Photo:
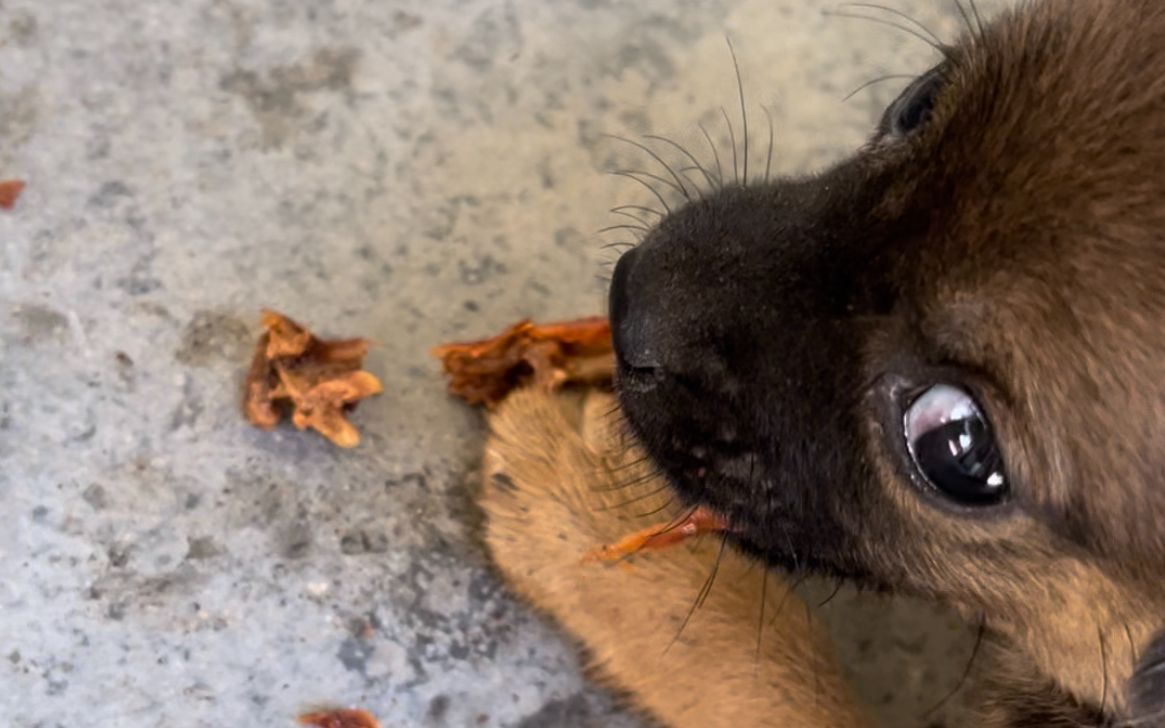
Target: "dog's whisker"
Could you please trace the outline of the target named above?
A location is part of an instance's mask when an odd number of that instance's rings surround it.
[[[910,74],[889,74],[869,80],[856,88],[843,97],[842,102],[848,101],[862,91],[872,86],[889,80],[902,79],[911,79],[916,77]]]
[[[653,539],[668,533],[683,525],[698,509],[698,507],[692,507],[685,512],[678,514],[663,528],[655,533]],[[642,544],[622,556],[613,563],[617,564],[622,563],[630,559],[645,549],[650,541],[646,539]]]
[[[1134,669],[1138,662],[1138,653],[1135,642],[1132,636],[1130,627],[1127,621],[1124,621],[1124,629],[1129,645],[1132,665]]]
[[[693,506],[686,510],[677,514],[672,520],[661,529],[655,532],[652,539],[665,535],[684,525],[700,507]],[[616,563],[620,563],[629,559],[635,555],[646,549],[651,539],[645,541],[639,546],[619,559]],[[698,542],[704,536],[702,534],[696,538]]]
[[[622,490],[626,488],[644,483],[662,475],[657,469],[654,469],[647,473],[628,480],[620,482],[614,485],[592,488],[594,492],[612,492]]]
[[[694,172],[699,171],[697,167],[690,165],[679,168],[679,172],[683,174],[691,181],[690,173]],[[695,185],[698,183],[692,183]]]
[[[614,207],[610,209],[610,212],[617,213],[628,210],[633,210],[656,215],[660,217],[665,217],[664,213],[650,207],[639,205],[626,204]]]
[[[961,0],[952,0],[953,3],[961,17],[964,25],[969,35],[973,37],[976,35],[976,28]]]
[[[829,604],[840,592],[844,584],[842,580],[838,579],[834,589],[832,591],[826,598],[817,604],[817,608],[822,608]]]
[[[735,134],[731,122],[725,109],[721,106],[720,110],[728,129],[733,156],[733,162],[734,182],[740,184],[739,170],[737,154],[737,148]]]
[[[669,498],[660,506],[645,513],[640,514],[636,514],[636,518],[646,518],[657,515],[670,507],[674,503],[674,498]]]
[[[643,456],[633,460],[604,468],[604,472],[611,473],[615,473],[638,466],[649,461],[648,456]]]
[[[623,481],[617,481],[615,484],[592,488],[595,492],[613,492],[623,490],[629,487],[641,484],[649,481],[662,475],[662,472],[656,468],[652,468],[647,472]]]
[[[633,173],[628,171],[615,171],[610,173],[615,176],[622,176],[634,180],[648,189],[658,200],[663,207],[667,214],[673,213],[663,196],[656,188],[640,178]]]
[[[710,174],[693,154],[683,146],[671,139],[657,135],[645,135],[644,139],[650,139],[671,145],[690,160],[692,161],[695,169],[701,172],[712,189],[716,189],[716,183],[712,178]],[[680,172],[692,168],[682,168]]]
[[[761,570],[762,586],[761,590],[760,611],[757,626],[757,634],[754,658],[754,677],[759,669],[766,606],[767,589],[769,573],[767,569],[762,566]]]
[[[812,666],[814,682],[814,704],[815,708],[819,704],[820,690],[820,667],[815,655],[810,658]],[[803,604],[810,631],[812,630],[813,620],[813,614],[807,602]]]
[[[743,148],[743,184],[748,185],[749,142],[746,106],[743,89],[743,82],[737,57],[732,43],[730,37],[726,37],[727,42],[734,68],[738,89],[738,93],[741,110],[742,124]]]
[[[598,229],[595,233],[597,235],[618,230],[631,230],[643,232],[649,231],[648,227],[644,225],[621,224],[617,224]]]
[[[954,687],[949,691],[938,701],[923,713],[923,717],[928,717],[941,708],[960,691],[970,676],[974,662],[979,652],[985,634],[986,618],[985,613],[980,613],[980,618],[970,656],[964,669]]]
[[[713,154],[714,160],[716,165],[718,182],[718,188],[722,189],[724,185],[724,181],[723,172],[717,146],[713,141],[709,133],[701,122],[697,125],[703,134]]]
[[[909,14],[891,7],[886,6],[873,3],[859,2],[847,2],[842,4],[838,7],[843,7],[867,9],[881,11],[898,17],[910,23],[925,32],[934,43],[939,45],[943,45],[942,39],[927,26]]]
[[[595,512],[607,512],[620,509],[641,502],[666,491],[668,487],[666,484],[649,492],[648,492],[619,503],[598,508],[595,509]]]
[[[908,34],[927,44],[949,60],[953,60],[951,53],[946,47],[933,41],[915,29],[897,22],[882,18],[855,13],[840,12],[827,10],[823,13],[828,16],[850,19],[863,20],[895,29]]]
[[[800,572],[800,567],[795,548],[787,530],[785,530],[783,534],[787,543],[791,557],[792,557],[794,565],[794,571]]]
[[[665,655],[680,638],[684,630],[697,609],[703,605],[711,591],[724,553],[727,545],[727,535],[721,537],[721,545],[711,571],[703,586],[688,611],[675,635],[664,650]]]
[[[620,410],[619,404],[617,402],[611,406],[604,414],[605,418],[615,414],[618,414]]]
[[[622,430],[627,426],[626,420],[617,405],[613,407],[603,415],[603,419],[608,421],[611,426],[615,426]]]
[[[624,241],[614,242],[614,243],[605,244],[599,249],[606,250],[617,250],[622,251],[635,248],[636,244]],[[615,261],[608,261],[605,265],[613,265]]]
[[[642,176],[666,186],[680,193],[686,197],[684,189],[671,180],[659,175],[644,170],[632,169],[627,170],[617,170],[620,172]]]
[[[774,614],[769,623],[770,628],[774,624],[779,617],[785,605],[794,594],[797,588],[801,586],[809,577],[809,574],[802,574],[786,587],[786,592],[778,604]]]
[[[764,182],[768,183],[770,179],[770,174],[772,162],[774,145],[774,124],[772,115],[767,106],[761,106],[766,116],[768,128],[768,149],[766,157],[766,165],[765,169]]]
[[[986,28],[983,19],[977,6],[976,0],[968,0],[978,29],[980,41],[986,41]]]
[[[699,506],[691,506],[685,511],[679,514],[663,528],[655,534],[657,536],[667,534],[683,525],[699,509]]]
[[[608,137],[632,145],[645,152],[664,168],[673,178],[678,189],[685,198],[690,201],[692,199],[683,180],[665,160],[657,153],[645,144],[623,137],[616,135],[607,135]]]
[[[610,210],[611,213],[634,221],[638,223],[637,227],[646,230],[650,229],[650,224],[642,218],[634,214],[634,213],[623,210]]]
[[[1099,653],[1102,670],[1102,691],[1100,707],[1100,714],[1105,714],[1109,687],[1109,680],[1107,666],[1107,650],[1102,628],[1097,624],[1097,635],[1099,646]]]

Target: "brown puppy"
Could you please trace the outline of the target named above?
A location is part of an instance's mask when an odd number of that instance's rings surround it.
[[[726,578],[700,609],[701,626],[670,645],[716,555],[716,545],[639,559],[621,568],[581,566],[580,553],[640,525],[605,507],[629,497],[619,486],[637,480],[645,494],[664,483],[685,505],[710,507],[730,523],[725,569],[741,569],[751,557],[779,570],[804,570],[947,603],[985,626],[998,665],[984,709],[983,725],[1165,725],[1165,193],[1165,5],[1157,0],[1045,0],[975,28],[892,105],[869,146],[819,177],[724,185],[668,215],[617,266],[610,293],[619,403],[627,431],[648,457],[645,464],[605,427],[602,403],[526,393],[512,399],[494,418],[481,503],[489,515],[488,543],[501,569],[521,593],[556,618],[589,649],[598,673],[670,726],[858,725],[862,720],[803,610],[782,609],[776,635],[757,642],[757,594]]]

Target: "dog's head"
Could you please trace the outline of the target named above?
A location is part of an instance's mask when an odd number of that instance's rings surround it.
[[[1134,711],[1135,663],[1165,626],[1165,6],[1156,0],[1032,4],[968,35],[890,105],[871,142],[853,157],[816,177],[726,184],[668,215],[616,265],[610,295],[621,405],[633,432],[687,503],[708,505],[728,519],[735,544],[775,565],[849,578],[871,587],[941,598],[1022,645],[1042,672],[1081,702],[1102,710]]]

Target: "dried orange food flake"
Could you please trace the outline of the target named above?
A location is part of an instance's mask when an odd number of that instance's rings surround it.
[[[5,180],[0,182],[0,209],[8,210],[12,210],[25,186],[25,182],[18,180]]]
[[[471,404],[495,405],[514,389],[529,384],[554,388],[567,383],[597,384],[609,381],[614,370],[609,322],[605,317],[591,317],[578,320],[539,325],[527,320],[515,324],[496,337],[477,341],[445,344],[434,348],[430,353],[441,361],[449,380],[449,392]]]
[[[244,415],[251,424],[262,429],[272,429],[289,409],[293,424],[300,429],[312,428],[340,447],[351,448],[359,443],[359,432],[344,416],[359,400],[382,392],[382,385],[376,377],[360,369],[369,346],[365,339],[326,341],[317,338],[306,328],[281,314],[264,310],[261,319],[265,330],[257,343],[245,384],[243,407]]]
[[[700,535],[725,531],[728,525],[718,516],[709,510],[701,507],[693,510],[681,519],[664,524],[655,525],[627,535],[612,544],[604,545],[586,554],[583,559],[584,562],[608,562],[617,561],[642,551],[667,549]]]
[[[298,716],[298,724],[305,726],[313,726],[317,728],[380,728],[380,724],[372,714],[367,711],[356,709],[337,709],[313,712]]]

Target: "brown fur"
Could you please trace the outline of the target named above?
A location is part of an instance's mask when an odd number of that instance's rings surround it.
[[[868,270],[841,271],[860,283],[849,303],[873,312],[847,320],[844,341],[859,340],[858,363],[821,362],[820,374],[781,350],[764,359],[777,381],[819,376],[817,397],[836,381],[868,382],[901,368],[953,367],[972,383],[996,430],[1017,495],[1008,506],[981,517],[939,508],[906,479],[890,443],[898,434],[876,386],[847,416],[863,424],[829,446],[856,466],[794,475],[795,482],[828,483],[835,474],[861,472],[868,512],[827,524],[859,544],[821,567],[863,573],[883,589],[926,596],[959,609],[969,620],[982,616],[997,660],[983,725],[1165,725],[1165,695],[1150,695],[1147,704],[1134,685],[1139,657],[1165,629],[1165,5],[1157,0],[1044,0],[1006,16],[950,51],[952,71],[927,128],[900,144],[875,144],[811,189],[812,180],[764,189],[727,190],[688,218],[682,210],[653,233],[658,257],[682,249],[669,268],[668,286],[687,280],[693,318],[707,307],[700,270],[722,274],[740,262],[696,247],[700,239],[761,239],[767,232],[731,230],[751,206],[779,200],[781,214],[810,216],[815,226],[835,226],[828,239],[856,246],[837,256],[872,260]],[[482,504],[489,516],[488,545],[513,587],[560,622],[592,652],[597,671],[669,725],[858,725],[856,709],[828,658],[823,640],[799,608],[785,608],[757,657],[755,628],[761,599],[727,578],[693,619],[693,628],[665,651],[715,555],[715,544],[639,559],[626,568],[580,566],[578,558],[587,549],[639,526],[623,510],[602,511],[627,494],[604,490],[637,470],[612,473],[603,463],[621,455],[593,405],[521,393],[494,417]],[[760,508],[773,494],[713,493],[707,483],[686,482],[685,498],[757,499],[755,531],[739,538],[768,563],[783,566],[789,559],[765,539]],[[657,450],[684,434],[649,416]],[[823,553],[842,538],[815,544],[805,532],[805,553]],[[743,569],[747,562],[730,551],[723,569]],[[846,499],[845,491],[818,490],[812,497]]]
[[[596,676],[631,696],[637,706],[675,728],[762,726],[785,727],[865,724],[832,659],[826,639],[781,578],[774,575],[768,585],[769,620],[780,602],[779,619],[757,643],[761,582],[738,577],[753,564],[729,550],[724,553],[716,586],[673,645],[679,629],[717,555],[719,543],[709,542],[611,566],[581,563],[584,553],[661,519],[631,515],[656,510],[666,499],[645,463],[611,431],[613,399],[606,394],[556,396],[522,390],[508,399],[490,421],[493,433],[486,448],[480,502],[487,516],[487,545],[512,588],[546,612],[586,646]],[[640,498],[634,508],[618,507],[632,498]]]

